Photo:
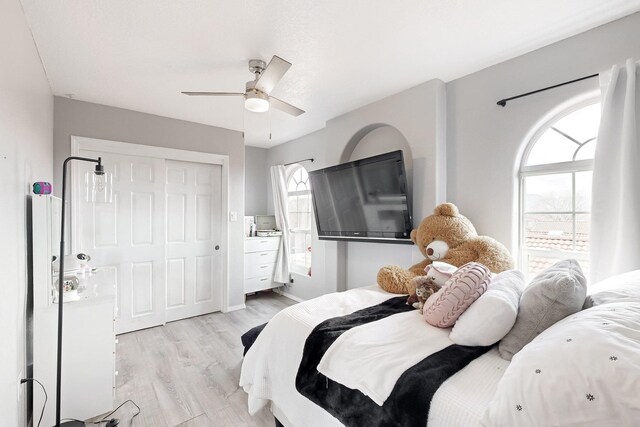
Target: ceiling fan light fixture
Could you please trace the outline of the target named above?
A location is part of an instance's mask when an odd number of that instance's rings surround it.
[[[268,98],[265,94],[257,91],[252,91],[246,93],[245,100],[245,108],[250,111],[260,113],[268,111],[270,106]]]

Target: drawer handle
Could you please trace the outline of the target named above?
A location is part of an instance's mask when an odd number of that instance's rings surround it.
[[[267,279],[268,278],[264,278],[260,279],[260,281],[266,281]]]
[[[266,265],[264,265],[259,267],[262,269],[267,268],[270,266]]]
[[[268,241],[260,241],[260,243],[267,243],[270,241],[266,240]]]
[[[267,253],[261,253],[260,256],[266,256],[270,254]]]

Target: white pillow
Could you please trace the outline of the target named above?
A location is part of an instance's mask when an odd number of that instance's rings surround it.
[[[606,304],[612,302],[635,301],[640,301],[640,270],[635,270],[608,278],[589,287],[588,292],[583,309],[598,305]]]
[[[496,392],[481,421],[484,426],[637,426],[640,419],[640,302],[618,302],[594,307],[568,316],[545,330],[514,356],[499,384]]]
[[[517,270],[509,270],[494,276],[486,292],[476,301],[459,317],[452,330],[449,337],[456,344],[468,346],[488,346],[500,341],[511,329],[516,321],[520,297],[525,286],[523,273]]]

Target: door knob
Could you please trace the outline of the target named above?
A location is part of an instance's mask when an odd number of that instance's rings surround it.
[[[218,246],[217,244],[215,247],[215,250],[219,250],[220,248],[219,244]]]

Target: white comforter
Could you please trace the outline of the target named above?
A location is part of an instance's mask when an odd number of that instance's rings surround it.
[[[338,420],[296,391],[295,380],[306,338],[318,324],[329,318],[345,315],[366,307],[378,304],[394,296],[381,290],[377,285],[324,296],[292,306],[279,313],[269,322],[245,357],[241,372],[240,385],[248,394],[249,412],[253,414],[269,403],[273,413],[285,426],[326,427],[342,425]],[[500,358],[494,349],[474,361],[443,384],[433,398],[428,419],[429,426],[476,426],[493,395],[508,363]],[[405,316],[408,322],[407,329],[415,327],[430,328],[419,316]],[[399,340],[394,346],[404,346],[403,352],[409,354],[415,350],[412,340]]]

